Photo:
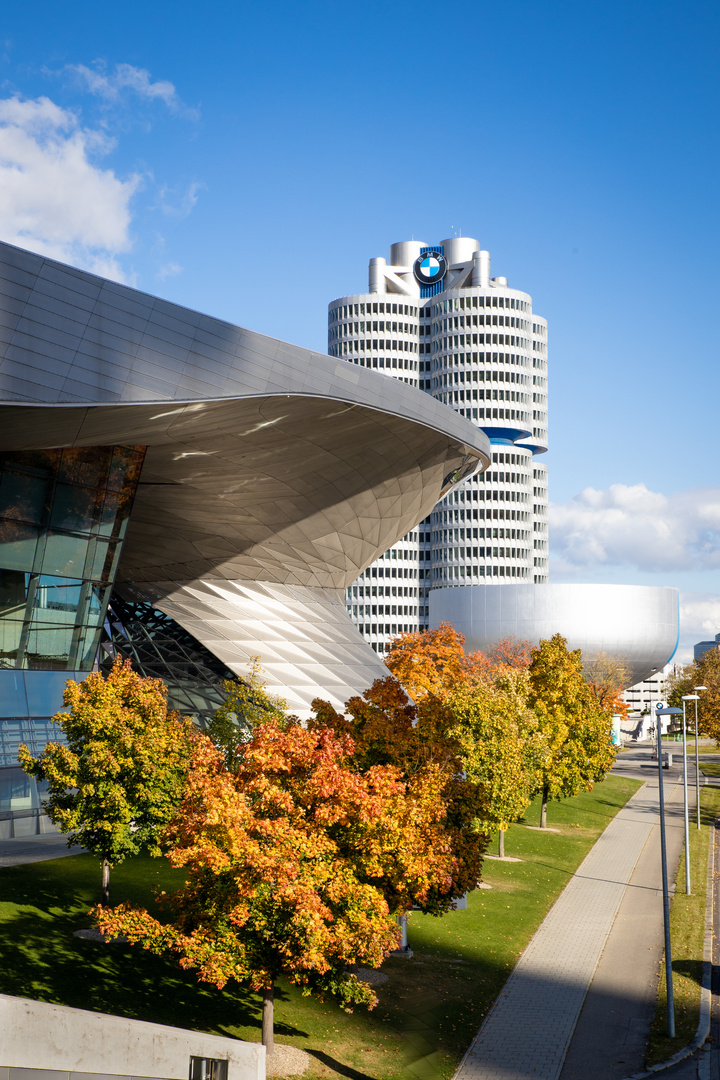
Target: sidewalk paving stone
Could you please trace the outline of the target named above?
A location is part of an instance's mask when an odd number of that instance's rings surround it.
[[[611,822],[578,869],[528,945],[455,1074],[454,1080],[557,1080],[589,986],[632,873],[658,816],[656,786],[648,784],[637,792]],[[676,794],[678,776],[667,777],[666,799]]]

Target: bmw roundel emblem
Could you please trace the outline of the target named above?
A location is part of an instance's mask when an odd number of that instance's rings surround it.
[[[414,264],[413,270],[416,281],[422,285],[431,285],[435,284],[443,279],[447,270],[447,262],[443,254],[436,252],[428,252],[419,256],[416,260]]]

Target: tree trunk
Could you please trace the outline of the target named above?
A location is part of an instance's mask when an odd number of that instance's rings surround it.
[[[543,788],[541,812],[541,828],[547,828],[547,806],[549,794],[549,789],[547,786]]]
[[[264,988],[263,993],[262,1030],[262,1043],[266,1048],[267,1055],[272,1054],[274,1047],[274,984],[268,988]]]
[[[498,854],[501,859],[505,857],[505,830],[501,828],[499,831],[498,844]]]
[[[111,866],[107,859],[103,859],[102,864],[102,877],[101,900],[101,906],[105,907],[109,906],[109,888],[110,870]]]

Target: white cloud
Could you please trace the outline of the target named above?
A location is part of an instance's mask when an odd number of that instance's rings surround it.
[[[179,264],[174,262],[170,262],[162,265],[157,272],[156,276],[158,279],[163,281],[170,277],[177,276],[183,272],[183,267]]]
[[[198,200],[198,192],[207,188],[203,182],[191,182],[184,190],[179,192],[166,185],[162,186],[159,191],[158,205],[162,212],[168,216],[181,218],[187,216],[194,208]]]
[[[129,92],[149,101],[162,103],[173,113],[191,119],[198,119],[200,112],[185,105],[179,97],[174,84],[166,80],[152,81],[149,71],[126,63],[117,64],[112,74],[107,72],[104,63],[98,61],[93,69],[81,64],[66,66],[65,70],[75,75],[88,91],[111,103],[117,103]]]
[[[680,641],[677,653],[673,659],[673,663],[686,664],[693,660],[693,646],[700,641],[712,641],[720,631],[720,595],[700,592],[683,592],[680,595],[679,613],[680,619]]]
[[[666,495],[651,491],[643,484],[632,485],[614,484],[604,491],[588,488],[564,504],[552,504],[549,515],[551,546],[555,571],[568,575],[579,569],[607,566],[627,566],[643,571],[692,570],[713,570],[720,567],[720,488],[695,489]]]
[[[90,158],[109,151],[115,145],[104,133],[82,127],[76,114],[55,104],[45,96],[31,101],[15,97],[0,101],[0,237],[5,241],[118,280],[126,280],[117,257],[130,249],[131,200],[140,185],[140,176],[134,175],[125,180],[119,179],[111,169],[102,169]]]

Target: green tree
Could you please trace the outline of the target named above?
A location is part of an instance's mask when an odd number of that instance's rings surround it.
[[[20,745],[18,756],[25,772],[50,785],[46,805],[48,816],[68,836],[68,846],[81,845],[102,860],[102,904],[108,905],[110,868],[147,846],[152,853],[159,853],[159,834],[175,813],[183,792],[191,751],[191,722],[167,710],[167,689],[160,679],[143,678],[132,670],[130,662],[117,659],[106,679],[101,673],[91,673],[84,682],[67,681],[63,701],[69,711],[58,713],[52,720],[64,731],[68,745],[50,742],[39,757],[33,757],[26,746]]]
[[[253,656],[250,663],[248,675],[242,679],[228,680],[221,685],[227,697],[207,726],[205,733],[217,748],[223,752],[227,768],[233,770],[242,759],[243,747],[250,739],[256,726],[270,718],[283,719],[286,708],[286,701],[268,693],[263,680],[259,657]]]
[[[673,706],[682,707],[682,696],[695,693],[694,686],[705,686],[705,690],[699,692],[698,709],[698,732],[720,742],[720,649],[712,648],[699,659],[677,671],[669,680],[668,702]],[[688,724],[694,724],[694,702],[689,702],[691,707],[687,710]]]
[[[545,740],[540,733],[536,715],[527,705],[529,679],[526,670],[496,671],[495,680],[459,686],[445,699],[453,718],[446,735],[457,744],[467,780],[478,786],[482,794],[482,813],[476,824],[481,832],[499,832],[499,855],[504,857],[504,835],[510,823],[520,819],[529,805],[538,783],[538,773],[547,755]]]
[[[376,1004],[374,991],[346,969],[356,963],[377,967],[398,942],[399,929],[395,917],[451,878],[453,854],[444,831],[445,810],[437,777],[426,776],[421,787],[405,783],[394,766],[373,766],[361,773],[353,764],[353,740],[326,727],[304,728],[298,722],[272,719],[257,724],[232,773],[207,737],[197,735],[187,790],[177,815],[165,833],[169,860],[187,871],[186,884],[166,902],[171,919],[160,923],[145,911],[126,905],[94,912],[104,934],[122,934],[156,953],[174,952],[182,966],[195,968],[200,979],[222,987],[232,978],[263,994],[263,1043],[272,1051],[274,983],[282,972],[306,994],[334,995],[348,1012],[355,1003]]]
[[[613,764],[615,753],[611,738],[612,714],[603,708],[584,677],[580,650],[568,651],[566,640],[557,633],[548,641],[542,641],[535,653],[529,669],[528,704],[536,714],[546,746],[546,757],[539,771],[540,787],[542,794],[541,826],[547,827],[547,804],[549,799],[558,799],[575,795],[581,790],[591,790],[594,782],[601,780]]]

